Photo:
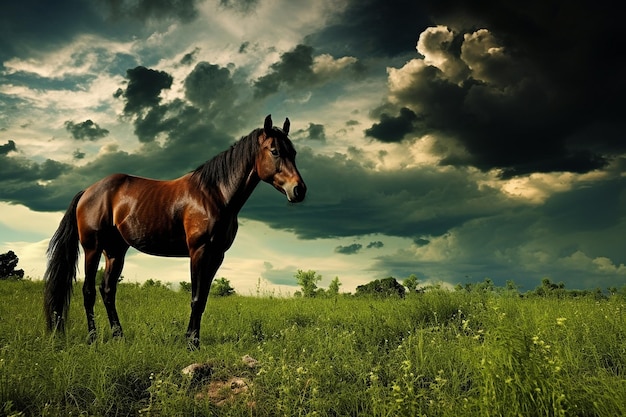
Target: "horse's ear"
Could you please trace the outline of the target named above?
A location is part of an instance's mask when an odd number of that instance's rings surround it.
[[[286,118],[283,126],[283,130],[285,134],[288,134],[289,132],[290,126],[290,122],[288,118]]]
[[[272,119],[271,118],[271,114],[265,118],[264,126],[264,130],[266,134],[269,134],[271,132],[273,125]]]

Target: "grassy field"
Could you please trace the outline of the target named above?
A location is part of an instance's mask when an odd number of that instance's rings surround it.
[[[44,332],[41,282],[0,282],[0,416],[128,416],[182,416],[243,415],[272,416],[612,416],[626,415],[626,301],[621,296],[599,301],[590,298],[564,299],[531,298],[449,291],[434,291],[401,299],[378,300],[348,297],[316,299],[231,296],[211,299],[203,320],[201,350],[188,352],[184,337],[189,311],[189,295],[159,287],[146,288],[121,283],[117,302],[126,337],[112,340],[101,301],[95,306],[100,333],[95,344],[87,345],[80,287],[76,288],[66,336],[52,337]],[[183,375],[180,370],[193,363],[207,364],[204,380]],[[253,369],[242,361],[245,354],[259,362]]]

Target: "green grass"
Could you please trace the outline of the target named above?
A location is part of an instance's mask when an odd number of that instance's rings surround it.
[[[96,306],[98,342],[86,345],[86,328],[79,286],[72,304],[67,334],[53,337],[45,333],[42,309],[42,283],[28,281],[16,282],[0,281],[0,416],[54,416],[67,415],[112,416],[306,415],[335,416],[626,416],[626,300],[613,296],[609,300],[524,298],[460,292],[435,291],[403,299],[378,300],[347,297],[325,299],[250,297],[210,298],[203,322],[200,351],[188,351],[184,337],[189,311],[189,295],[158,287],[143,288],[122,283],[118,292],[118,307],[126,337],[120,340],[111,338],[101,301]],[[221,388],[225,403],[207,394],[210,381],[226,381],[235,376],[246,381],[249,390],[231,396],[229,387]],[[211,363],[211,379],[199,382],[181,374],[181,369],[194,362]],[[240,359],[247,353],[261,363],[251,370]]]

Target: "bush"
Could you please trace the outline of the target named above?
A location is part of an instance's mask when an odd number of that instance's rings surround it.
[[[24,276],[24,272],[22,269],[18,270],[15,269],[19,261],[19,259],[13,251],[8,252],[0,255],[0,279],[21,280]]]
[[[371,295],[379,297],[388,297],[393,296],[403,298],[405,295],[405,287],[398,283],[396,279],[392,277],[388,277],[380,280],[376,280],[364,285],[357,286],[356,291],[356,295]]]
[[[229,296],[235,294],[235,289],[231,285],[229,280],[223,277],[213,281],[210,291],[210,295],[221,297]]]

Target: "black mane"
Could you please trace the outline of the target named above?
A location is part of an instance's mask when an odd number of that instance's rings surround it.
[[[251,164],[252,164],[259,149],[258,137],[263,129],[256,129],[247,136],[243,137],[229,148],[214,157],[195,169],[192,173],[192,178],[196,179],[201,186],[211,188],[220,184],[227,184],[232,180],[235,169],[245,170]]]
[[[229,185],[236,179],[236,173],[245,171],[254,161],[256,156],[259,151],[259,144],[258,137],[264,130],[259,128],[254,130],[247,136],[243,137],[229,148],[214,157],[195,169],[192,173],[192,178],[196,180],[199,186],[212,189],[220,184]],[[295,159],[296,151],[291,141],[281,128],[273,127],[273,136],[276,140],[275,144],[283,158]]]

